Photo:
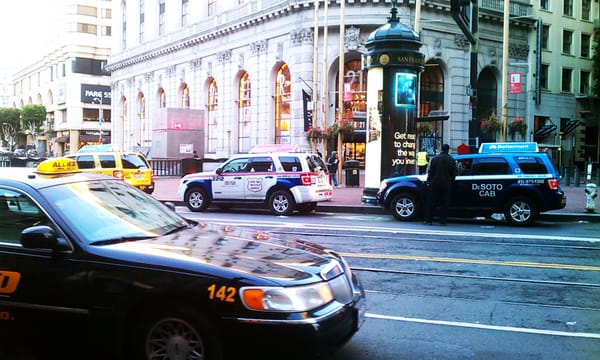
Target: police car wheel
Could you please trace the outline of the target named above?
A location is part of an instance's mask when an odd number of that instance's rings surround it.
[[[529,199],[530,198],[518,196],[510,199],[506,204],[504,214],[505,218],[509,224],[513,225],[526,226],[533,224],[538,214],[537,208],[534,202]]]
[[[222,359],[221,343],[216,334],[216,330],[204,317],[184,308],[152,312],[143,323],[144,345],[144,359],[169,359],[173,360],[180,359]]]
[[[204,211],[209,205],[208,195],[204,189],[197,187],[193,187],[186,191],[185,196],[185,203],[189,210],[196,212]]]
[[[394,217],[399,220],[406,221],[414,221],[420,212],[420,206],[416,199],[414,195],[406,193],[402,193],[394,196],[390,205],[390,208]]]
[[[271,211],[274,215],[290,215],[293,213],[295,206],[295,201],[292,195],[288,191],[280,190],[275,190],[269,198],[269,207]]]

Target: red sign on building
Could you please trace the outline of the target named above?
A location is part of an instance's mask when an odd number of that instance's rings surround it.
[[[510,80],[510,93],[513,94],[520,94],[522,90],[522,76],[521,72],[513,72],[509,74]]]

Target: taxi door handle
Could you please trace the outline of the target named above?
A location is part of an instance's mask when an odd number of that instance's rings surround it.
[[[265,178],[270,179],[274,178],[272,177],[274,176],[265,176]]]
[[[242,177],[240,176],[235,176],[234,179],[242,179]]]

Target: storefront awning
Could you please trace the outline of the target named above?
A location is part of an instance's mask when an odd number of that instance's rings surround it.
[[[92,135],[82,134],[84,135],[80,135],[80,137],[79,141],[82,142],[98,142],[99,140],[99,136],[97,135]],[[54,142],[59,143],[69,143],[71,139],[67,136],[60,136],[62,137],[57,137],[54,141]],[[108,136],[102,136],[102,143],[110,143],[110,137]]]
[[[551,125],[546,125],[542,127],[535,131],[534,136],[537,137],[544,137],[555,131],[557,128],[557,126],[553,124],[549,124]]]
[[[57,137],[54,141],[54,142],[59,143],[64,143],[69,141],[69,137],[67,136],[60,136],[62,137]]]
[[[578,126],[583,125],[583,122],[582,122],[578,120],[569,120],[564,128],[563,130],[562,128],[562,135],[565,136],[569,134],[575,130]]]
[[[417,117],[417,122],[427,122],[444,121],[449,119],[449,115],[448,111],[442,110],[433,110],[429,112],[428,116],[422,117]]]

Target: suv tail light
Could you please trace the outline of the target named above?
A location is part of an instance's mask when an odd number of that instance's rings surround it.
[[[124,179],[124,175],[122,170],[114,170],[113,173],[113,177],[115,177],[115,178],[123,180]]]
[[[547,180],[548,185],[551,190],[558,190],[559,184],[558,180],[555,178],[551,178]]]
[[[307,173],[301,173],[300,176],[301,184],[303,185],[307,185],[307,186],[312,184],[312,181],[311,174]]]

